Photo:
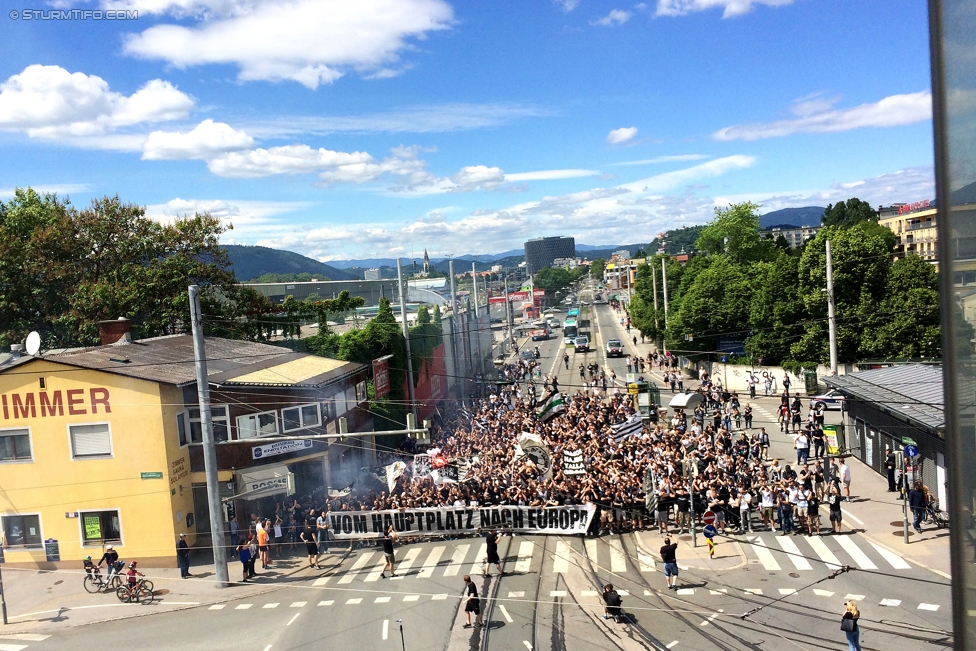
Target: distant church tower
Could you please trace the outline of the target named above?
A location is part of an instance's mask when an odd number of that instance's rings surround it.
[[[425,277],[429,275],[430,271],[430,261],[426,247],[424,251],[423,262],[423,270],[422,272]]]

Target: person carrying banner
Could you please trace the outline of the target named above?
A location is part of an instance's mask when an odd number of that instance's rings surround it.
[[[391,578],[397,576],[394,570],[395,556],[394,543],[397,538],[397,534],[392,524],[387,529],[382,540],[383,551],[386,563],[381,573],[381,578],[386,578],[386,570],[389,569]]]

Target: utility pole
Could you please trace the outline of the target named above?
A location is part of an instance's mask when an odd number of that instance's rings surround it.
[[[218,472],[210,400],[205,344],[200,303],[200,291],[198,285],[190,285],[188,289],[189,294],[199,407],[201,418],[202,440],[213,555],[215,568],[216,586],[223,589],[229,586],[229,578],[222,522],[223,518],[219,493]]]
[[[662,258],[662,275],[663,293],[664,307],[665,323],[665,327],[667,327],[668,303],[668,294],[666,272],[666,267],[665,260],[666,259]]]
[[[833,275],[831,245],[829,240],[826,240],[826,282],[827,288],[828,310],[829,341],[831,374],[836,376],[838,372],[838,356],[836,334],[836,327],[835,304],[833,286]]]
[[[478,359],[478,372],[483,371],[482,367],[484,360],[481,341],[482,337],[482,330],[480,318],[478,312],[479,304],[478,287],[476,267],[476,263],[472,263],[472,273],[473,289],[474,305],[475,327],[475,334],[477,343]]]
[[[397,257],[398,286],[401,317],[403,334],[405,339],[405,345],[408,381],[408,398],[410,402],[410,410],[416,419],[416,405],[414,381],[414,376],[412,366],[412,358],[407,317],[406,302],[403,279],[402,260]]]
[[[506,276],[504,282],[505,308],[507,332],[507,338],[510,342],[512,338],[512,318],[510,301],[508,289],[509,276]]]
[[[655,313],[655,331],[658,327],[657,311],[658,313],[658,300],[656,276],[656,270],[652,265],[648,265],[652,274],[652,282],[653,302]]]
[[[466,365],[465,360],[460,360],[458,355],[457,348],[456,334],[457,330],[461,325],[461,317],[456,295],[456,281],[454,271],[453,259],[449,259],[450,288],[452,307],[452,355],[455,362],[455,381],[459,384],[466,371]],[[464,399],[465,391],[463,386],[460,387],[462,405],[464,405]],[[465,370],[460,370],[460,364],[465,364]]]

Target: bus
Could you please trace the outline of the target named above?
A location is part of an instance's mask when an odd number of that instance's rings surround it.
[[[578,333],[577,322],[575,318],[567,318],[563,325],[563,336],[566,337],[575,338]]]

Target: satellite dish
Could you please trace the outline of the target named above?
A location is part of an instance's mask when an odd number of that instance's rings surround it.
[[[39,352],[41,344],[41,339],[39,333],[33,330],[27,337],[26,342],[26,350],[29,355],[34,356]]]

